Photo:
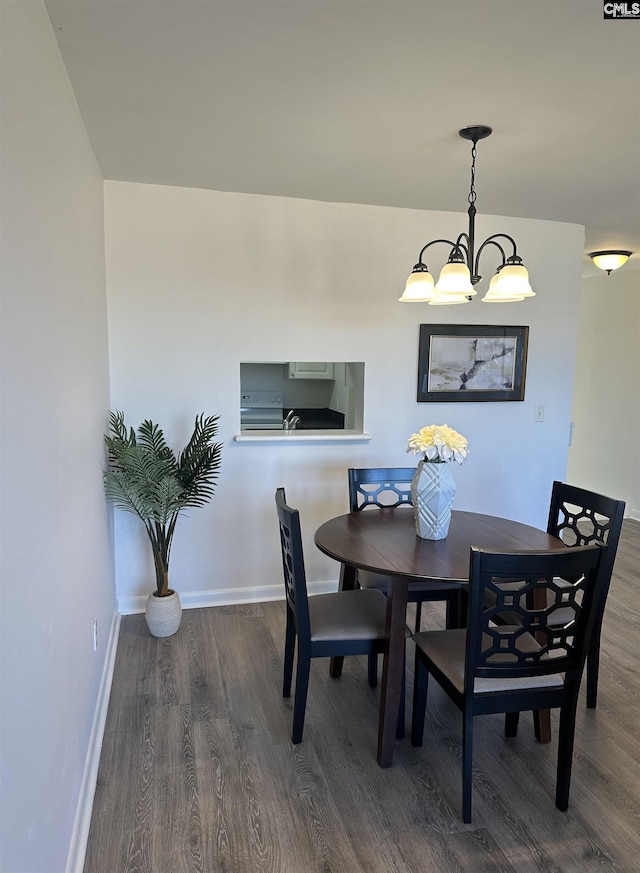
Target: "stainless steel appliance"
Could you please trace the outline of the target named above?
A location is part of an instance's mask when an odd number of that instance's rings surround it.
[[[283,430],[283,393],[278,391],[242,391],[240,412],[241,426],[241,431],[258,430]]]

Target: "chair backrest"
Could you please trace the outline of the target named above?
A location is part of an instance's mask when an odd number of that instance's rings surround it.
[[[617,500],[565,483],[554,481],[552,491],[547,529],[549,533],[561,539],[569,546],[597,543],[606,544],[608,548],[602,560],[601,573],[606,581],[602,596],[606,599],[615,560],[625,509],[625,501]]]
[[[567,682],[580,680],[593,627],[602,604],[601,591],[606,581],[600,571],[608,547],[594,544],[569,548],[565,550],[500,553],[472,547],[470,565],[469,610],[466,659],[467,694],[472,693],[475,678],[512,679],[565,672]],[[560,607],[572,611],[573,617],[563,626],[551,625],[548,618]],[[495,618],[501,613],[517,613],[518,624],[496,625]],[[533,605],[536,592],[546,606],[539,608]]]
[[[310,625],[306,579],[299,512],[287,505],[286,500],[285,489],[281,487],[275,491],[275,499],[279,523],[285,590],[287,602],[295,619],[296,630],[299,638],[310,639]]]
[[[372,506],[381,508],[386,507],[396,507],[402,505],[412,505],[411,483],[416,471],[415,467],[404,468],[348,468],[350,512],[357,512]]]

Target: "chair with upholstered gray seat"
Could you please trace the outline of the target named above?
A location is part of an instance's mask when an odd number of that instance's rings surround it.
[[[521,552],[505,554],[471,548],[468,618],[468,628],[415,633],[416,657],[412,734],[413,746],[422,746],[429,674],[433,677],[463,713],[462,764],[463,820],[471,822],[473,720],[476,716],[493,713],[505,713],[505,731],[508,736],[516,736],[519,712],[560,708],[556,792],[556,806],[565,811],[568,805],[577,700],[583,670],[593,631],[600,624],[606,578],[599,568],[606,559],[607,547],[594,544],[547,552]],[[561,627],[550,622],[555,609],[567,610],[567,623]],[[507,613],[518,616],[517,624],[496,624],[496,618]]]
[[[291,693],[295,649],[297,640],[297,661],[292,741],[296,744],[302,742],[311,658],[359,655],[369,655],[369,685],[376,686],[376,660],[378,654],[384,652],[388,644],[386,629],[387,599],[377,590],[355,590],[318,595],[308,598],[299,512],[286,504],[285,489],[277,488],[275,496],[279,524],[286,598],[286,628],[283,685],[283,697],[289,697]],[[404,695],[403,691],[397,732],[402,736],[404,729]]]
[[[415,473],[415,468],[348,468],[350,512],[364,511],[372,507],[379,508],[393,508],[401,506],[412,506],[411,482]],[[444,601],[446,605],[446,627],[459,627],[465,623],[462,613],[462,586],[453,582],[421,581],[412,582],[408,590],[408,602],[416,604],[415,631],[420,631],[422,603],[426,601]],[[367,589],[376,589],[386,594],[389,577],[366,570],[358,569],[357,580],[361,587]]]
[[[561,539],[569,546],[597,543],[606,544],[608,548],[601,569],[604,582],[602,594],[604,601],[592,636],[587,659],[586,700],[588,708],[596,708],[599,668],[601,626],[624,517],[625,502],[559,481],[553,482],[547,528],[547,532]],[[550,622],[562,626],[569,616],[566,609],[559,608],[553,613]],[[507,623],[518,622],[518,617],[506,614],[502,620]]]

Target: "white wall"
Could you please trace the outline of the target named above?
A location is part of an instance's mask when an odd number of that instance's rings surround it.
[[[1,577],[2,589],[1,644],[2,791],[0,867],[4,873],[59,873],[65,869],[77,835],[76,814],[84,799],[90,808],[91,780],[86,771],[98,699],[104,690],[104,670],[110,630],[114,627],[115,595],[108,518],[101,486],[102,439],[109,402],[104,257],[103,183],[80,118],[43,2],[2,1],[2,273],[1,378],[2,400],[1,487],[2,533]],[[93,653],[92,620],[98,619],[98,652]]]
[[[568,479],[576,484],[627,501],[626,514],[640,520],[640,367],[638,361],[638,350],[640,346],[640,270],[621,269],[607,277],[604,273],[600,276],[584,280],[580,301],[579,337],[577,353],[572,418],[575,424],[568,465]]]
[[[458,508],[499,514],[545,526],[552,480],[565,477],[582,264],[583,228],[575,225],[481,216],[478,221],[479,237],[503,230],[515,236],[539,296],[519,304],[439,307],[396,302],[422,245],[430,238],[456,235],[466,227],[466,215],[329,203],[106,181],[105,191],[109,325],[113,407],[124,410],[128,424],[137,425],[145,416],[161,422],[170,441],[179,448],[187,437],[196,412],[220,413],[224,454],[219,489],[211,505],[193,512],[177,529],[170,578],[185,603],[223,602],[252,594],[282,593],[281,570],[273,498],[276,486],[285,485],[290,502],[301,509],[310,581],[336,580],[338,567],[313,547],[313,531],[323,520],[347,510],[346,468],[355,465],[415,463],[404,451],[408,435],[425,424],[446,422],[468,437],[472,451],[466,464],[456,470]],[[247,445],[232,442],[239,427],[239,363],[244,360],[364,360],[365,364],[365,429],[374,436],[369,444],[293,445]],[[420,322],[530,325],[525,402],[420,404],[416,403],[418,328]],[[152,588],[153,572],[143,530],[135,518],[119,513],[116,518],[116,565],[118,600],[122,608],[138,607]],[[533,423],[535,405],[545,406],[545,422]],[[496,265],[489,255],[483,289]],[[429,267],[439,269],[446,255],[443,250]]]

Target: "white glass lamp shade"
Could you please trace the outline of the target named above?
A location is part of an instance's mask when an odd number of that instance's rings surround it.
[[[492,297],[509,298],[523,298],[536,296],[530,285],[528,272],[522,264],[507,264],[494,276],[495,282],[494,287],[489,289],[492,293]]]
[[[607,251],[595,252],[588,254],[592,259],[594,264],[600,269],[607,272],[607,274],[615,270],[624,265],[632,253],[629,251],[616,250],[618,251]]]
[[[515,297],[506,297],[493,295],[490,295],[488,291],[487,293],[482,299],[481,297],[481,302],[486,303],[504,303],[521,302],[525,298],[521,296]]]
[[[459,262],[448,262],[442,269],[437,283],[435,287],[438,297],[446,295],[458,295],[473,296],[477,293],[474,289],[470,279],[470,271],[466,264]]]
[[[404,291],[402,295],[399,299],[400,302],[429,302],[434,298],[435,294],[433,276],[425,269],[420,271],[413,271],[408,277]]]
[[[486,295],[481,300],[482,303],[499,303],[518,302],[524,299],[523,295],[513,296],[501,295],[497,289],[500,274],[498,271],[492,278]]]
[[[433,299],[429,301],[429,305],[449,305],[462,304],[470,302],[471,297],[464,294],[456,294],[450,293],[439,295],[436,292],[436,296]]]

